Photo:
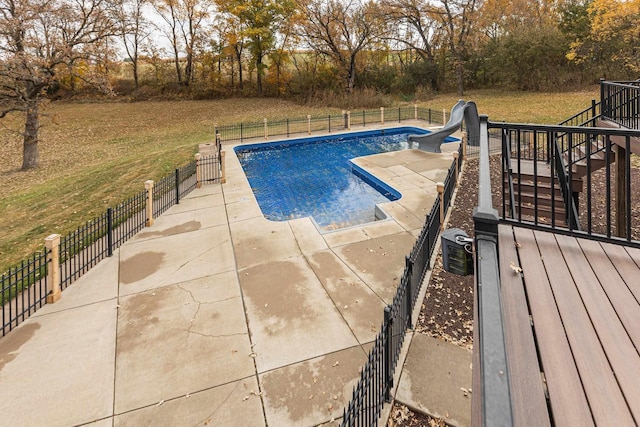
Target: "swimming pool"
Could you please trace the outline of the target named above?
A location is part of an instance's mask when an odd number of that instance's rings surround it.
[[[412,148],[417,148],[417,144],[406,141],[408,134],[426,134],[428,130],[412,127],[400,127],[389,129],[369,131],[237,146],[235,150],[264,216],[269,220],[280,221],[311,216],[322,230],[327,231],[370,222],[380,218],[381,214],[375,205],[401,198],[400,193],[349,161],[357,157]]]

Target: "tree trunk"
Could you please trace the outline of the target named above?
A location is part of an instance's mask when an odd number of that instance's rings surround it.
[[[242,52],[240,48],[236,45],[235,44],[234,49],[236,54],[236,58],[238,62],[238,87],[241,92],[243,91],[243,77],[242,56]]]
[[[136,54],[135,57],[132,62],[132,68],[134,80],[134,85],[135,89],[138,89],[139,85],[139,80],[138,63],[138,59]]]
[[[23,158],[22,171],[37,167],[39,161],[38,142],[39,120],[38,104],[36,103],[27,109],[25,127],[23,147]]]
[[[352,94],[354,90],[355,80],[355,70],[356,68],[355,55],[353,55],[350,61],[347,79],[347,93]]]
[[[257,93],[260,97],[261,96],[263,92],[262,83],[262,69],[263,71],[262,62],[262,55],[258,53],[256,61],[257,75]]]
[[[457,88],[457,96],[463,96],[464,94],[464,69],[463,62],[461,59],[457,59],[456,62],[455,68]]]
[[[179,53],[177,45],[177,42],[174,41],[173,50],[174,48],[174,62],[176,70],[177,76],[177,80],[178,84],[182,84],[183,79],[182,78],[182,73],[180,65],[179,57]]]

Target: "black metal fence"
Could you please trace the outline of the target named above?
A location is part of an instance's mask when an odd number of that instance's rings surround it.
[[[0,284],[2,303],[2,336],[5,335],[46,303],[47,289],[47,258],[48,252],[46,248],[38,251],[15,267],[11,268],[0,277]]]
[[[60,238],[59,249],[60,279],[60,288],[65,289],[103,259],[112,255],[114,251],[146,226],[147,218],[147,189],[137,194],[99,215],[75,230]],[[2,337],[46,303],[47,293],[47,250],[35,252],[29,259],[10,269],[0,276],[0,284],[2,292]],[[211,183],[220,182],[222,169],[220,149],[216,155],[204,156],[177,169],[154,185],[153,193],[154,197],[153,216],[155,218],[177,203],[197,187],[197,166],[200,161],[201,182]]]
[[[445,119],[444,112],[425,108],[407,107],[390,108],[383,111],[379,109],[354,111],[342,114],[331,114],[323,116],[310,116],[276,121],[248,122],[230,125],[220,125],[216,127],[216,132],[222,142],[237,141],[243,142],[246,140],[276,136],[287,136],[324,132],[343,131],[350,127],[355,128],[375,124],[380,124],[384,118],[385,123],[413,120],[425,121],[430,124],[444,124]]]
[[[459,151],[458,164],[452,163],[445,181],[442,200],[437,198],[410,253],[406,258],[405,269],[392,302],[384,310],[384,318],[380,331],[368,356],[367,362],[361,371],[360,380],[353,390],[351,400],[343,412],[342,426],[364,426],[377,425],[384,402],[390,402],[394,374],[407,330],[413,327],[411,318],[425,275],[430,266],[430,260],[436,245],[441,225],[440,212],[442,202],[444,213],[448,210],[458,178],[455,172],[460,170],[463,161],[461,145]]]
[[[615,82],[601,81],[600,87],[601,93],[601,113],[603,118],[607,119],[627,128],[634,129],[640,128],[640,81],[620,82]]]

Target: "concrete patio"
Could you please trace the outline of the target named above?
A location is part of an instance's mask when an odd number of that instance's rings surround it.
[[[63,292],[60,302],[47,305],[0,341],[0,425],[36,425],[59,426],[90,424],[99,426],[170,425],[311,426],[339,420],[382,321],[383,307],[392,299],[409,252],[437,195],[436,182],[444,179],[452,160],[451,153],[433,154],[410,150],[358,158],[357,163],[404,194],[400,200],[380,205],[390,217],[383,221],[322,234],[308,217],[279,223],[265,220],[232,148],[227,146],[227,184],[202,187],[192,193]]]

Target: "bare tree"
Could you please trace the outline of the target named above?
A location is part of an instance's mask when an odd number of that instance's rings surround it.
[[[464,76],[465,62],[468,51],[470,37],[476,17],[476,12],[477,0],[442,0],[439,7],[437,6],[432,9],[432,13],[438,15],[442,22],[445,33],[446,31],[449,48],[454,61],[454,69],[456,77],[457,95],[464,96]]]
[[[0,0],[0,119],[12,112],[25,113],[25,125],[23,135],[23,170],[37,167],[39,160],[38,142],[39,138],[39,107],[49,87],[56,83],[59,68],[83,59],[91,59],[93,44],[112,35],[113,24],[107,13],[105,0]]]
[[[211,15],[212,1],[208,0],[155,0],[153,4],[155,9],[167,26],[164,31],[172,46],[178,82],[188,86],[191,82],[194,76],[195,55],[198,44],[204,41],[205,20]],[[183,49],[185,54],[185,66],[183,75],[180,63],[180,55]]]
[[[383,34],[385,26],[380,14],[376,12],[376,3],[364,3],[358,0],[350,0],[345,2],[340,0],[310,0],[299,7],[303,16],[298,25],[301,36],[314,51],[330,57],[344,76],[347,92],[353,92],[355,82],[358,56],[363,50],[372,46],[373,42]]]
[[[171,44],[176,74],[177,82],[182,85],[183,82],[182,69],[181,70],[180,62],[181,42],[179,36],[179,30],[180,20],[177,0],[154,0],[152,4],[157,13],[167,26],[161,29]]]
[[[126,54],[132,65],[132,71],[135,89],[139,87],[139,57],[143,42],[148,38],[151,33],[151,27],[145,16],[144,7],[148,2],[148,0],[117,0],[113,2],[113,12],[117,25],[119,36],[124,46]]]
[[[381,0],[381,12],[388,18],[387,23],[391,27],[388,32],[387,38],[394,41],[403,43],[415,51],[430,69],[435,70],[436,66],[435,54],[439,46],[440,33],[438,29],[440,24],[437,16],[428,11],[432,8],[426,0]],[[437,91],[438,85],[435,73],[431,74],[431,88]]]

